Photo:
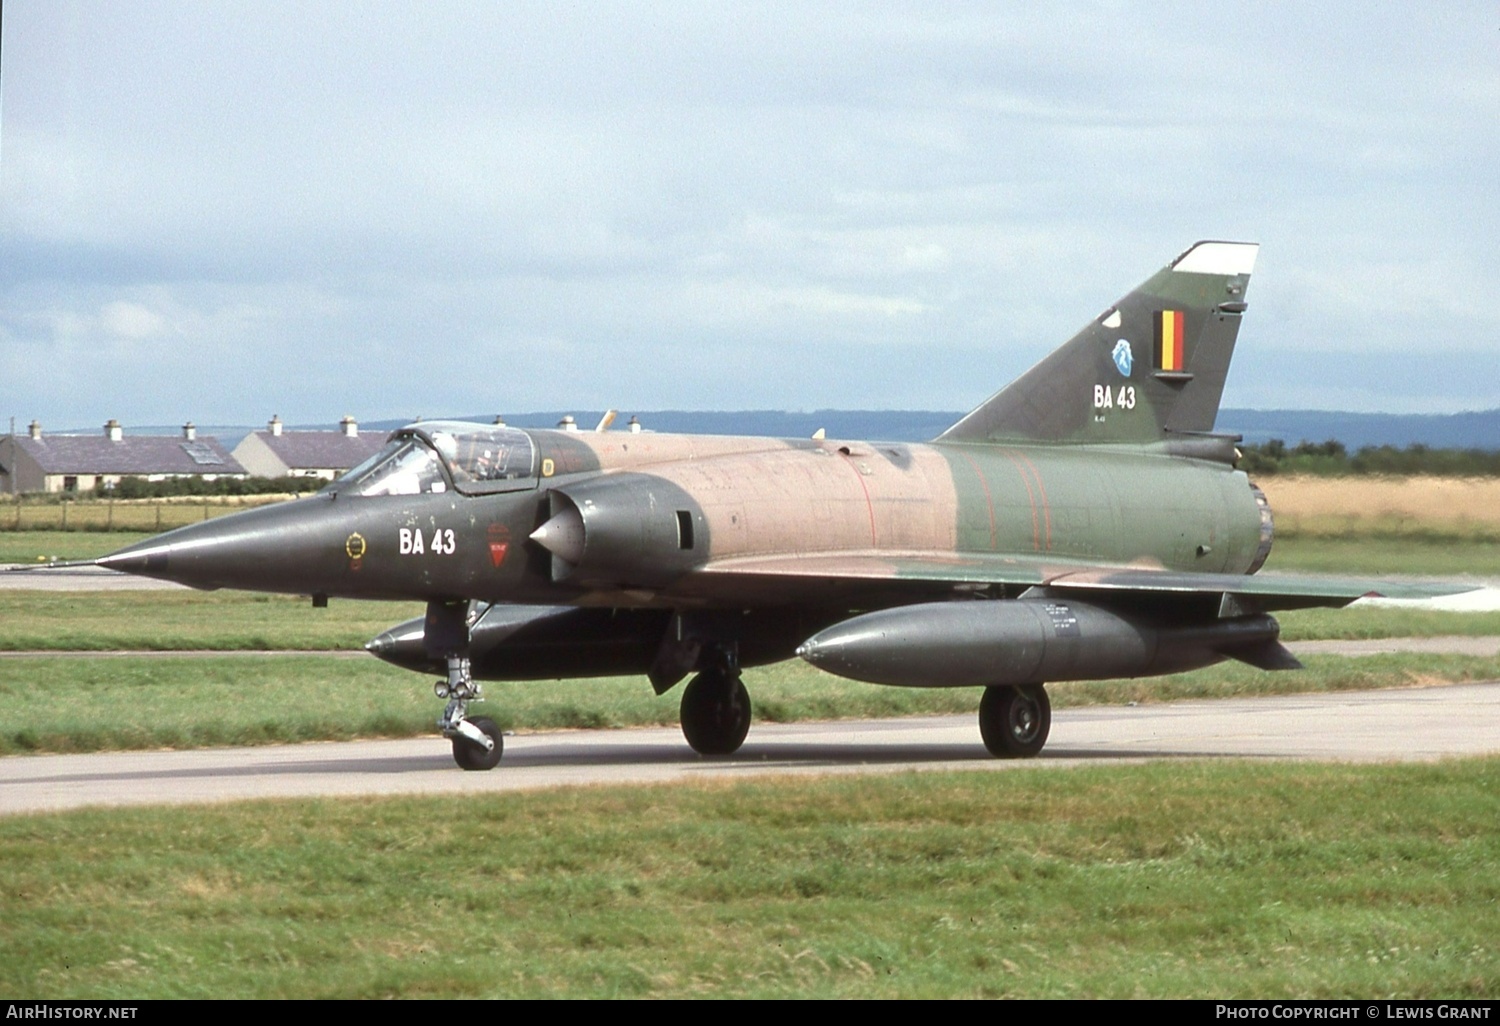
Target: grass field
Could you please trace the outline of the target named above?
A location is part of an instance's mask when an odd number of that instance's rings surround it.
[[[152,532],[59,530],[35,530],[13,531],[0,530],[0,563],[35,563],[59,560],[93,559],[153,536]]]
[[[332,601],[326,609],[313,608],[307,598],[231,591],[203,592],[190,590],[63,592],[0,589],[0,651],[213,650],[357,650],[379,631],[423,613],[420,603]],[[1346,610],[1294,610],[1278,615],[1285,639],[1342,638],[1500,634],[1500,612],[1452,613],[1417,609],[1357,606]]]
[[[434,723],[442,705],[431,693],[432,679],[369,659],[318,655],[279,656],[244,653],[195,657],[139,656],[115,657],[31,656],[0,658],[0,754],[256,744],[376,737],[436,736]],[[1500,678],[1500,658],[1449,655],[1393,654],[1358,657],[1309,656],[1305,671],[1272,674],[1234,663],[1162,678],[1051,684],[1048,688],[1054,707],[1155,702],[1183,699],[1408,687]],[[757,723],[976,712],[979,689],[916,689],[881,687],[836,678],[796,660],[744,672]],[[486,702],[473,711],[495,719],[503,729],[523,731],[678,724],[680,690],[657,697],[642,676],[591,680],[485,684]]]
[[[364,656],[338,657],[324,650],[359,650],[365,640],[392,624],[421,613],[417,604],[341,602],[316,610],[306,600],[250,593],[177,591],[67,592],[0,591],[0,650],[36,653],[0,658],[0,754],[251,744],[430,734],[440,705],[431,695],[431,680]],[[1354,658],[1313,656],[1303,672],[1269,674],[1233,662],[1172,677],[1127,681],[1052,684],[1048,689],[1056,705],[1165,701],[1178,698],[1402,687],[1500,677],[1500,660],[1480,657],[1400,654]],[[758,722],[972,712],[978,704],[977,690],[883,688],[836,678],[795,660],[745,672]],[[596,680],[487,684],[484,712],[509,730],[676,724],[679,693],[657,697],[639,676]],[[1455,613],[1359,606],[1348,610],[1304,610],[1282,614],[1286,639],[1500,634],[1500,613]],[[200,655],[46,655],[50,652],[185,650]],[[266,654],[266,649],[307,651],[305,655]]]
[[[49,650],[236,650],[285,649],[300,650],[361,649],[365,642],[390,626],[423,614],[421,603],[372,601],[333,601],[324,609],[313,608],[307,598],[232,591],[205,592],[174,588],[170,590],[96,592],[0,590],[0,651]]]
[[[1071,768],[1028,765],[987,772],[511,794],[450,801],[353,799],[33,815],[0,819],[0,993],[28,998],[315,997],[1435,997],[1492,998],[1500,994],[1500,947],[1493,938],[1500,897],[1500,759],[1363,767],[1199,761]],[[193,655],[25,655],[0,658],[0,753],[192,746],[431,733],[439,705],[427,679],[362,656],[264,654],[256,649],[349,649],[419,609],[412,604],[339,602],[315,611],[305,599],[180,591],[85,593],[0,591],[0,649],[197,649]],[[1500,658],[1399,655],[1309,659],[1307,672],[1268,674],[1235,663],[1156,680],[1051,685],[1056,706],[1425,684],[1500,677]],[[1500,541],[1398,529],[1387,522],[1356,539],[1323,537],[1304,525],[1278,541],[1272,567],[1355,573],[1500,573]],[[977,691],[881,688],[832,678],[796,661],[746,673],[758,721],[974,711]],[[484,711],[510,730],[677,722],[677,698],[633,679],[490,685]],[[1500,615],[1359,608],[1282,614],[1287,639],[1500,633]],[[92,557],[143,537],[128,533],[0,531],[0,561]]]
[[[1500,993],[1500,948],[1494,929],[1500,898],[1500,759],[1383,767],[1195,762],[813,779],[706,786],[604,788],[468,797],[458,806],[421,799],[309,801],[60,814],[0,820],[0,993],[31,998],[722,997],[1019,997],[1492,998]]]

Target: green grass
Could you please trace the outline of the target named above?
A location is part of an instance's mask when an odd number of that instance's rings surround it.
[[[308,598],[230,591],[207,592],[174,590],[78,592],[64,591],[0,590],[0,650],[147,650],[360,649],[366,641],[392,625],[423,614],[423,604],[414,602],[333,601],[324,609],[313,608]]]
[[[1467,540],[1439,534],[1419,537],[1389,537],[1367,536],[1344,538],[1278,533],[1265,569],[1281,572],[1308,572],[1349,575],[1421,575],[1454,578],[1500,576],[1500,542]]]
[[[109,532],[42,530],[9,531],[0,529],[0,563],[33,563],[57,560],[76,560],[97,558],[153,536],[150,532],[115,531]],[[0,521],[4,510],[0,509]]]
[[[314,609],[306,598],[231,591],[203,592],[184,590],[73,592],[0,590],[0,651],[218,650],[225,651],[268,649],[312,650],[357,649],[381,630],[423,613],[420,603],[334,601],[325,609]],[[1340,610],[1300,610],[1278,614],[1285,639],[1338,638],[1342,639],[1450,635],[1500,635],[1500,612],[1464,613],[1378,607],[1358,607]]]
[[[0,753],[272,743],[371,736],[416,736],[432,732],[438,709],[427,678],[367,658],[256,655],[260,649],[356,649],[385,627],[421,613],[417,603],[336,602],[316,610],[304,599],[248,593],[175,590],[102,592],[0,591],[0,651],[195,650],[227,653],[221,656],[15,657],[0,659]],[[1500,677],[1500,660],[1460,656],[1390,655],[1355,658],[1315,657],[1308,672],[1268,674],[1234,663],[1169,678],[1051,685],[1056,705],[1370,688]],[[974,690],[884,688],[837,679],[795,661],[746,672],[758,722],[972,712],[979,701]],[[678,692],[657,698],[640,677],[489,685],[483,712],[510,730],[676,724]],[[1287,639],[1500,634],[1500,613],[1452,613],[1380,608],[1293,611],[1281,615]]]
[[[1275,615],[1282,628],[1281,639],[1289,641],[1324,639],[1350,640],[1385,638],[1452,636],[1500,636],[1500,611],[1461,612],[1362,605],[1343,609],[1310,609],[1279,612]]]
[[[247,508],[282,500],[281,496],[264,497],[226,498],[221,497],[115,501],[51,497],[51,501],[0,502],[0,532],[140,532],[157,533]]]
[[[0,754],[208,746],[431,735],[442,703],[431,695],[432,678],[388,666],[372,658],[319,655],[281,656],[248,654],[189,657],[20,656],[0,659]],[[1305,671],[1271,674],[1233,663],[1169,677],[1049,685],[1054,707],[1185,699],[1387,688],[1500,678],[1500,658],[1441,655],[1388,654],[1356,658],[1312,656]],[[744,673],[758,723],[976,712],[979,689],[904,689],[864,684],[833,677],[796,660]],[[472,711],[493,718],[507,731],[677,724],[680,690],[657,697],[642,677],[578,681],[485,684],[486,702]]]
[[[1185,761],[1063,769],[1031,764],[995,771],[470,795],[456,803],[417,799],[347,799],[37,815],[0,820],[0,992],[23,998],[740,997],[905,998],[938,997],[1494,998],[1499,991],[1500,760],[1378,767]]]

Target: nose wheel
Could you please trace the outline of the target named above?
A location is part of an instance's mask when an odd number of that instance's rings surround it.
[[[467,732],[455,733],[451,741],[454,760],[465,771],[483,771],[495,768],[501,760],[503,749],[503,738],[500,730],[493,720],[486,717],[463,720],[463,723],[481,733],[490,743],[489,749],[469,737]]]

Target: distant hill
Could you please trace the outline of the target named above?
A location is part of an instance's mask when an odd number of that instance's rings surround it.
[[[1500,409],[1447,415],[1400,415],[1321,411],[1224,409],[1218,418],[1217,431],[1242,434],[1254,444],[1278,437],[1290,443],[1338,439],[1352,452],[1364,446],[1421,444],[1436,448],[1500,449]],[[931,440],[958,420],[966,411],[821,410],[808,413],[780,411],[660,411],[635,413],[644,428],[666,432],[763,435],[775,437],[806,437],[822,427],[830,437],[900,441]],[[509,415],[506,422],[523,427],[555,427],[564,411]],[[582,430],[592,429],[602,415],[602,411],[571,411]],[[630,414],[623,414],[614,427],[623,427]],[[464,419],[491,420],[488,416]]]
[[[1219,416],[1217,430],[1244,435],[1249,443],[1263,443],[1277,437],[1293,445],[1300,441],[1321,442],[1334,438],[1353,451],[1365,446],[1422,444],[1434,448],[1474,448],[1500,451],[1500,409],[1444,415],[1375,414],[1329,411],[1224,409]],[[913,442],[930,440],[958,420],[966,411],[834,410],[799,412],[764,410],[738,411],[666,411],[634,412],[644,429],[661,432],[806,437],[823,428],[829,437]],[[591,430],[604,412],[597,409],[506,414],[507,424],[524,427],[554,427],[566,413],[574,416],[581,430]],[[264,426],[202,425],[198,434],[214,436],[231,449],[247,434]],[[361,433],[385,433],[405,425],[405,420],[361,421]],[[176,435],[181,427],[125,426],[128,433],[146,435]],[[287,426],[288,430],[335,429],[336,422]],[[493,413],[453,417],[488,424]],[[623,411],[613,428],[623,430],[632,414]],[[95,433],[98,428],[56,433]]]
[[[1243,434],[1249,443],[1263,443],[1275,437],[1294,444],[1300,441],[1320,442],[1332,439],[1342,442],[1351,453],[1361,447],[1389,445],[1399,447],[1420,444],[1433,448],[1500,450],[1500,409],[1444,415],[1372,414],[1328,411],[1264,410],[1223,409],[1217,421],[1217,430]]]

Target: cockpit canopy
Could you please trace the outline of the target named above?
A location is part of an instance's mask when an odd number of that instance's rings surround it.
[[[394,432],[380,452],[333,482],[327,490],[357,496],[407,495],[441,493],[453,488],[467,496],[536,488],[535,446],[529,434],[519,429],[451,421],[433,421],[411,425]]]

